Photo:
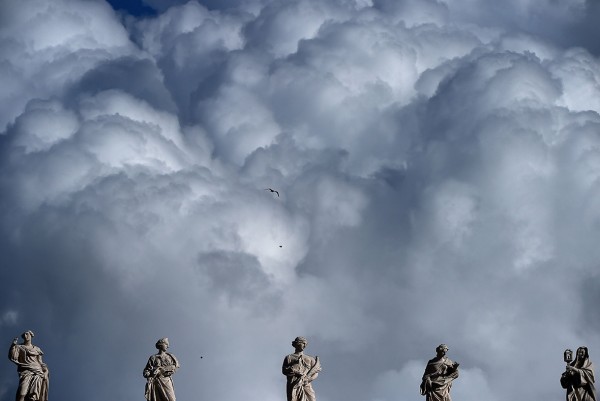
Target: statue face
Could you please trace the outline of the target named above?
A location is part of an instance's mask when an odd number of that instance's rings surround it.
[[[580,358],[584,358],[585,356],[585,350],[583,348],[579,348],[577,351],[577,356]]]
[[[23,334],[23,338],[27,341],[31,340],[32,337],[30,332],[26,332]]]
[[[296,342],[295,341],[294,346],[297,351],[303,351],[305,349],[306,345],[306,343],[302,342]]]

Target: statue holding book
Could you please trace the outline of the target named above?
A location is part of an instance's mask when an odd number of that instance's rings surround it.
[[[148,401],[176,401],[174,389],[173,381],[171,376],[176,372],[179,367],[179,363],[175,356],[167,351],[169,344],[168,338],[162,338],[157,341],[156,346],[158,353],[150,357],[142,374],[147,380],[145,391],[145,396]]]
[[[459,364],[449,359],[446,355],[448,348],[445,344],[441,344],[436,349],[436,357],[428,361],[422,380],[420,387],[421,395],[426,395],[426,401],[451,401],[450,390],[452,386],[452,382],[459,376],[458,368]]]

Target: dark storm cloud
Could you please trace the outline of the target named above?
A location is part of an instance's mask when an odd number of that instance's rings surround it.
[[[321,355],[325,368],[315,385],[320,400],[416,400],[424,364],[439,343],[449,343],[451,356],[463,364],[453,391],[456,400],[553,399],[565,396],[558,382],[564,348],[588,344],[594,360],[599,322],[592,312],[598,290],[598,251],[600,154],[600,67],[589,35],[595,2],[508,1],[500,5],[477,0],[453,2],[365,0],[147,3],[157,14],[120,16],[102,1],[30,1],[5,3],[0,39],[3,94],[0,176],[2,278],[0,329],[6,345],[24,330],[33,329],[52,372],[51,398],[98,400],[143,397],[141,370],[157,338],[168,336],[183,368],[174,376],[178,398],[278,400],[284,395],[280,364],[297,334],[309,337],[308,353]],[[0,400],[12,399],[16,381],[15,366],[1,365]]]
[[[225,295],[232,304],[243,303],[256,304],[257,312],[269,314],[276,313],[281,301],[281,294],[274,293],[270,281],[269,276],[265,274],[260,263],[254,255],[235,252],[214,251],[200,254],[198,260],[199,276],[204,279],[208,279],[217,296]]]

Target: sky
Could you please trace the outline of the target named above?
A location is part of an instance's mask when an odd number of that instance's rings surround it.
[[[308,337],[307,355],[319,355],[323,369],[314,385],[319,401],[418,401],[422,371],[440,343],[449,345],[448,357],[460,363],[460,374],[451,391],[455,401],[562,400],[565,394],[559,383],[565,349],[588,345],[592,362],[600,358],[600,246],[600,26],[600,3],[596,0],[243,0],[200,1],[4,0],[0,6],[0,336],[7,349],[22,332],[31,329],[50,369],[50,401],[143,401],[145,380],[141,373],[157,339],[167,336],[182,368],[173,376],[178,400],[284,401],[286,383],[280,366],[296,335]],[[18,379],[15,366],[6,358],[0,365],[0,401],[14,400]]]

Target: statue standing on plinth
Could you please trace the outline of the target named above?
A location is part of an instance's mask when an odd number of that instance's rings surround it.
[[[145,396],[148,401],[176,401],[174,389],[173,381],[171,376],[176,372],[179,367],[179,363],[175,356],[168,352],[169,344],[168,338],[162,338],[157,341],[156,346],[158,353],[150,357],[143,372],[143,376],[147,379],[145,390]]]
[[[283,361],[282,372],[287,378],[286,392],[287,394],[287,401],[316,401],[316,396],[311,384],[317,377],[322,368],[318,356],[312,357],[304,354],[304,350],[307,345],[307,340],[303,337],[298,337],[291,343],[295,350],[293,354],[287,355]]]
[[[48,401],[49,373],[47,366],[42,360],[43,351],[40,348],[32,344],[33,332],[29,330],[21,335],[23,343],[18,345],[18,338],[14,339],[9,350],[9,359],[17,365],[17,371],[19,375],[19,384],[16,396],[16,401]]]
[[[568,349],[564,352],[564,361],[567,363],[565,371],[561,376],[560,382],[562,387],[567,390],[566,397],[566,401],[595,401],[594,371],[593,364],[590,359],[587,347],[578,347],[576,355],[576,359],[572,361],[572,351]]]
[[[448,348],[445,344],[441,344],[436,349],[436,357],[428,361],[422,380],[420,387],[421,395],[426,395],[426,401],[451,401],[450,390],[452,386],[452,382],[459,376],[458,368],[459,364],[450,360],[446,355]]]

